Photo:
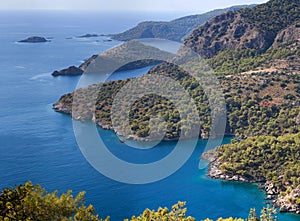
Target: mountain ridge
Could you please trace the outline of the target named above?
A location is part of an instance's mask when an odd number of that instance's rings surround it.
[[[272,0],[264,4],[259,5],[249,9],[249,8],[242,9],[238,11],[224,13],[213,18],[204,24],[193,30],[191,34],[184,40],[184,45],[194,49],[198,54],[207,58],[210,58],[227,49],[231,50],[242,49],[255,49],[257,53],[263,53],[272,46],[277,35],[282,30],[295,23],[300,20],[300,2],[297,0],[286,0],[282,1],[276,0]]]
[[[238,5],[223,9],[218,9],[201,14],[195,15],[191,15],[178,18],[168,22],[164,21],[145,21],[140,23],[136,26],[124,32],[117,34],[110,35],[112,39],[123,41],[125,41],[142,38],[160,38],[175,41],[181,42],[183,38],[189,34],[193,29],[204,23],[215,16],[223,13],[229,11],[234,11],[249,7],[250,8],[255,6],[254,4],[252,5]]]

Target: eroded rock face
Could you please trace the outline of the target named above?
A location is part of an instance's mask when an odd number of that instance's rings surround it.
[[[277,196],[279,197],[273,201],[274,205],[278,207],[280,210],[280,212],[291,212],[295,213],[300,214],[300,205],[298,204],[297,203],[297,198],[299,201],[300,197],[300,186],[296,187],[298,188],[293,189],[290,193],[283,196],[281,195]]]
[[[290,26],[278,33],[276,37],[272,46],[272,47],[276,48],[280,43],[294,41],[300,41],[300,22],[297,23]]]
[[[220,52],[226,50],[233,50],[239,48],[243,49],[244,48],[256,49],[258,51],[264,51],[269,48],[272,43],[274,38],[272,34],[259,29],[251,24],[244,18],[240,12],[229,12],[224,14],[223,14],[216,17],[207,22],[205,25],[201,26],[193,31],[191,35],[185,40],[184,44],[188,47],[192,48],[198,53],[202,56],[210,58],[216,55]]]

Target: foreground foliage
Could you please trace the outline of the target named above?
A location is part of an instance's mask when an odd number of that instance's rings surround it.
[[[157,211],[146,209],[142,214],[137,217],[133,216],[130,220],[128,219],[123,220],[126,221],[195,221],[195,218],[194,218],[190,216],[186,216],[186,212],[187,210],[185,207],[186,203],[184,202],[180,202],[180,200],[177,204],[173,205],[171,210],[169,212],[169,208],[163,208],[159,207]],[[276,221],[277,219],[276,214],[276,210],[272,209],[274,208],[266,207],[268,208],[264,208],[261,212],[260,217],[257,216],[255,209],[251,209],[249,213],[249,215],[247,219],[237,218],[219,218],[215,221]],[[202,221],[214,221],[208,218],[204,220]]]
[[[31,182],[28,182],[24,185],[20,185],[13,188],[7,188],[3,189],[0,195],[0,221],[11,221],[15,220],[30,221],[78,221],[109,221],[109,216],[104,220],[100,219],[96,214],[92,204],[87,207],[84,204],[84,192],[79,193],[74,199],[71,190],[59,197],[56,190],[52,193],[48,193],[39,185],[34,186]],[[195,218],[186,215],[187,210],[184,202],[179,202],[171,207],[171,211],[167,208],[158,208],[157,212],[156,210],[145,209],[141,215],[137,216],[132,216],[131,221],[195,221]],[[247,221],[276,221],[275,213],[277,212],[271,208],[266,208],[261,211],[260,220],[256,214],[255,209],[251,209]],[[238,219],[228,218],[226,219],[220,218],[216,221],[244,221],[244,219]],[[205,219],[205,221],[212,221],[209,219]],[[124,219],[124,221],[129,221],[128,219]]]
[[[58,196],[58,191],[54,191],[53,193],[48,193],[39,185],[34,186],[31,182],[28,182],[24,185],[20,185],[15,188],[5,188],[0,195],[0,221],[14,221],[12,220],[21,221],[45,221],[49,220],[56,221],[103,221],[95,213],[95,211],[92,205],[86,207],[84,204],[84,192],[81,192],[74,198],[71,191]],[[104,220],[108,221],[109,217]]]

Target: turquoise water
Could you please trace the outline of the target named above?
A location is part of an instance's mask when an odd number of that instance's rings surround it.
[[[54,70],[78,64],[84,59],[93,54],[98,53],[120,43],[115,41],[109,42],[103,41],[104,37],[93,39],[73,39],[67,40],[66,38],[87,33],[112,33],[125,29],[143,19],[143,15],[95,15],[52,13],[22,13],[1,13],[0,18],[0,41],[1,45],[0,56],[0,72],[1,76],[0,87],[0,188],[22,183],[30,180],[34,183],[39,183],[49,191],[57,189],[61,192],[72,189],[75,194],[82,190],[86,191],[86,201],[93,204],[99,214],[103,217],[110,215],[113,221],[129,217],[133,214],[137,215],[147,207],[155,210],[158,206],[170,206],[179,200],[187,201],[188,214],[194,216],[199,220],[208,217],[214,218],[231,216],[246,217],[250,208],[255,206],[258,210],[265,206],[264,193],[255,186],[242,183],[234,183],[209,179],[205,176],[206,170],[198,170],[199,157],[205,145],[205,141],[199,140],[195,151],[189,160],[179,171],[167,178],[155,183],[144,185],[133,185],[118,183],[100,174],[90,166],[82,155],[76,143],[73,132],[71,120],[68,116],[56,113],[52,109],[52,104],[57,101],[62,94],[72,91],[75,87],[80,77],[51,77],[50,73]],[[164,142],[152,150],[150,154],[146,152],[139,152],[134,154],[125,147],[111,131],[100,130],[105,142],[116,156],[137,163],[159,159],[171,151],[175,143]],[[53,38],[52,42],[44,44],[19,44],[14,42],[32,35],[40,35]],[[280,214],[280,221],[293,221],[300,220],[299,216]],[[132,77],[132,72],[114,75],[114,79]],[[147,68],[133,72],[135,76],[145,73]],[[225,138],[223,142],[228,143],[231,138]]]

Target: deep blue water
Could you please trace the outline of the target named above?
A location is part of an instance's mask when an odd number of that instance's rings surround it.
[[[0,42],[1,46],[0,55],[0,72],[1,76],[0,89],[0,188],[22,183],[30,180],[34,183],[39,183],[49,191],[57,189],[61,192],[72,189],[75,194],[81,191],[86,191],[86,202],[94,205],[98,213],[103,217],[110,215],[113,221],[137,215],[146,207],[154,209],[160,206],[170,206],[179,200],[187,201],[188,214],[194,216],[199,220],[208,217],[212,218],[233,216],[240,217],[246,217],[250,208],[255,207],[259,210],[265,205],[263,192],[253,185],[214,180],[210,179],[205,176],[206,171],[198,169],[199,158],[205,145],[205,141],[199,140],[195,151],[189,160],[179,171],[167,178],[155,183],[143,185],[136,185],[124,184],[114,181],[100,174],[90,166],[81,153],[75,141],[71,120],[68,116],[56,113],[52,109],[52,104],[57,101],[62,94],[73,91],[80,77],[51,77],[50,73],[54,70],[73,65],[78,65],[84,59],[93,54],[103,51],[120,43],[115,41],[109,42],[102,41],[106,37],[101,37],[94,39],[65,39],[69,37],[90,33],[112,33],[124,30],[144,19],[150,19],[151,15],[102,14],[58,13],[6,12],[0,14]],[[99,131],[105,139],[105,143],[110,146],[112,152],[124,159],[136,162],[143,162],[144,153],[137,155],[131,154],[111,131],[104,131]],[[150,161],[164,156],[172,150],[174,143],[163,142],[148,155]],[[53,38],[52,42],[41,44],[19,44],[14,42],[32,35],[39,35]],[[300,220],[298,215],[279,215],[281,221],[293,221]],[[132,72],[126,72],[121,75],[115,75],[114,79],[132,76]],[[145,73],[147,69],[135,70],[135,76]],[[161,18],[170,19],[172,15],[152,15]],[[223,142],[228,143],[231,138],[225,138]]]

